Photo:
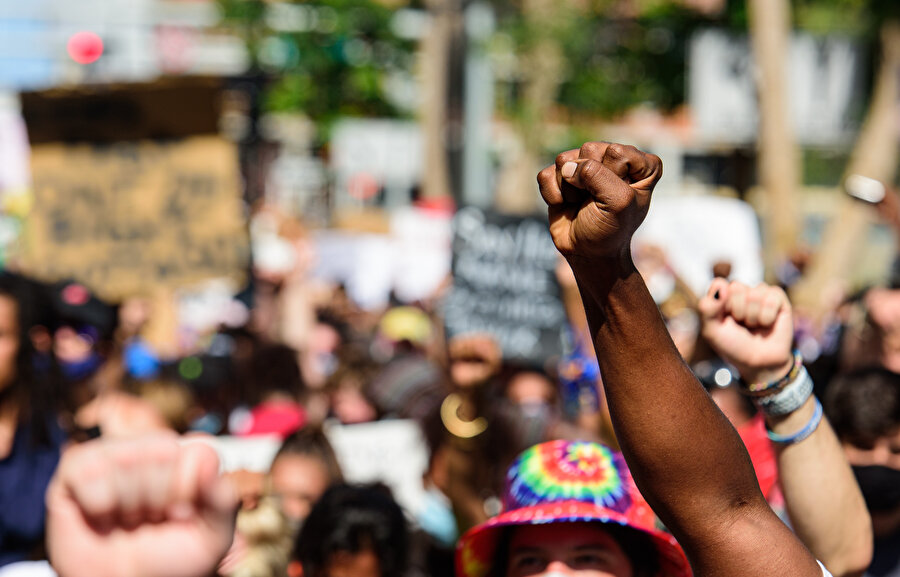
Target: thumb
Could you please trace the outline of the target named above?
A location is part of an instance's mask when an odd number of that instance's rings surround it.
[[[723,278],[715,278],[710,285],[706,295],[698,301],[698,309],[704,325],[719,319],[725,314],[726,303],[728,299],[728,292],[729,282]]]

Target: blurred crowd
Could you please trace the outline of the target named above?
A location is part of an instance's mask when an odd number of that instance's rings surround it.
[[[145,330],[159,314],[145,298],[105,304],[78,282],[46,284],[5,271],[0,278],[0,574],[44,557],[44,493],[64,449],[93,438],[116,439],[168,431],[187,436],[277,437],[280,445],[268,471],[229,471],[242,499],[235,541],[218,571],[222,576],[265,577],[285,575],[382,577],[454,575],[454,545],[465,531],[500,513],[506,467],[525,448],[552,439],[592,440],[617,447],[578,287],[564,259],[557,274],[569,320],[566,354],[539,366],[507,361],[490,334],[445,337],[440,306],[444,290],[416,303],[393,300],[383,311],[358,308],[342,287],[319,283],[310,276],[311,242],[301,226],[286,219],[279,226],[293,253],[290,268],[256,268],[248,288],[239,298],[249,314],[198,337],[174,355],[157,347]],[[849,295],[836,292],[829,314],[814,319],[795,309],[795,341],[857,479],[873,521],[876,554],[867,574],[876,577],[900,575],[900,277]],[[663,246],[638,246],[634,255],[682,356],[741,435],[753,461],[760,487],[772,507],[786,517],[773,447],[757,408],[737,391],[738,373],[717,355],[704,338],[698,299],[670,266]],[[348,426],[394,419],[412,420],[419,426],[429,454],[421,482],[425,499],[418,511],[403,511],[388,486],[348,484],[326,431],[330,423]],[[781,277],[785,289],[803,275],[804,259],[799,255]],[[728,279],[731,263],[719,262],[712,276]],[[900,221],[897,205],[882,210],[892,224]]]

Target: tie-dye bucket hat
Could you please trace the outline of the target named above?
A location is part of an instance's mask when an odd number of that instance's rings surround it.
[[[656,529],[654,514],[637,490],[621,454],[603,445],[591,442],[558,440],[536,445],[523,452],[512,464],[507,474],[503,513],[467,532],[458,542],[456,554],[456,576],[461,577],[487,577],[491,571],[498,543],[504,527],[538,524],[574,522],[598,522],[628,527],[645,533],[651,537],[657,551],[660,570],[656,577],[690,577],[692,573],[683,551],[672,536]]]

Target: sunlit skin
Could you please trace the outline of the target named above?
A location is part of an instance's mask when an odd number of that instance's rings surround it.
[[[333,554],[330,559],[326,568],[321,577],[382,577],[379,560],[372,549],[364,549],[355,553],[341,551]]]
[[[19,348],[19,331],[16,302],[8,296],[0,296],[0,391],[7,389],[16,379],[16,358]]]
[[[511,537],[506,577],[536,577],[554,575],[574,577],[633,577],[633,566],[616,540],[599,525],[594,523],[555,523],[540,525],[529,525],[517,527]]]
[[[507,388],[506,397],[515,404],[540,403],[551,403],[554,395],[553,383],[542,374],[535,372],[523,372],[516,375],[510,382]]]
[[[8,296],[0,296],[0,394],[11,387],[16,378],[16,359],[19,349],[20,342],[19,338],[18,311],[16,302]],[[14,403],[0,403],[0,459],[6,458],[11,450],[16,428],[18,406]]]
[[[307,517],[312,507],[329,486],[330,480],[327,468],[321,461],[311,456],[290,454],[277,457],[270,470],[270,481],[273,494],[280,498],[282,510],[290,520],[301,521]]]

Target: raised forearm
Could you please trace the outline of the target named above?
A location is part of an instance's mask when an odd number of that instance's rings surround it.
[[[814,433],[804,441],[784,447],[777,446],[777,458],[781,482],[787,508],[794,530],[815,556],[821,560],[836,577],[849,577],[863,574],[871,561],[872,549],[871,521],[858,486],[838,440],[827,419],[823,419]],[[773,432],[783,435],[790,435],[801,429],[811,418],[815,409],[815,400],[811,397],[801,408],[784,417],[767,417],[767,424]]]
[[[684,363],[670,338],[656,306],[628,256],[613,261],[574,264],[606,387],[606,394],[617,436],[638,485],[659,516],[677,536],[690,535],[697,537],[709,528],[717,526],[717,515],[724,522],[735,507],[767,507],[755,481],[751,463],[738,435]]]

